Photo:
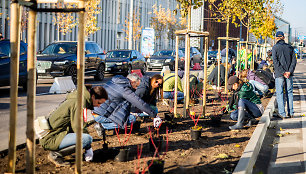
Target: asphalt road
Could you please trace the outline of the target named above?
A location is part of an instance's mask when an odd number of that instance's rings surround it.
[[[51,112],[65,99],[66,94],[49,94],[48,92],[53,83],[53,79],[38,79],[37,89],[36,104],[36,117],[48,115]],[[8,148],[9,136],[9,128],[10,106],[10,91],[9,87],[1,87],[0,90],[0,141],[0,151],[4,150]],[[26,125],[27,103],[27,94],[19,87],[18,96],[18,107],[17,126],[17,130],[16,139],[17,145],[20,144],[25,143],[26,139]],[[94,81],[93,77],[85,77],[85,83],[88,84],[98,85],[102,85],[111,79],[114,75],[110,74],[106,74],[104,81]],[[145,74],[151,76],[155,74],[160,73],[160,71],[150,71]]]

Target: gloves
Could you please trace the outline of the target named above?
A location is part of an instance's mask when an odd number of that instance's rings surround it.
[[[157,118],[156,116],[153,120],[153,125],[156,129],[157,128],[162,124],[162,122],[161,118],[157,116]]]
[[[86,150],[84,155],[85,159],[85,161],[87,161],[88,162],[93,160],[93,154],[94,156],[93,151],[93,149],[91,148],[87,150]]]

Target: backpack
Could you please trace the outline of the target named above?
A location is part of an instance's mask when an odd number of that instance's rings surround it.
[[[260,69],[255,71],[255,75],[265,82],[268,85],[269,89],[273,89],[275,86],[275,80],[272,74],[264,70]]]

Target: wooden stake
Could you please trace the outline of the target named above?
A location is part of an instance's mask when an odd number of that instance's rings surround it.
[[[240,64],[239,49],[240,51],[240,42],[237,42],[237,49],[236,62],[237,66],[236,71],[236,75],[238,78],[238,75]]]
[[[190,39],[189,34],[186,34],[185,37],[185,69],[184,78],[185,76],[184,83],[184,116],[186,119],[189,113],[187,113],[189,108],[189,85],[190,61]]]
[[[202,115],[206,116],[205,115],[206,111],[206,97],[207,93],[206,95],[207,87],[207,67],[208,51],[208,46],[209,42],[208,41],[208,37],[205,37],[205,46],[204,50],[205,48],[204,53],[204,73],[203,88],[203,108]]]
[[[29,12],[29,20],[28,25],[29,23],[28,34],[28,57],[27,61],[28,79],[27,85],[28,85],[27,89],[28,93],[27,100],[27,132],[26,130],[27,138],[27,155],[26,162],[27,160],[26,169],[27,173],[35,173],[35,136],[33,128],[34,126],[35,112],[36,90],[36,30],[36,24],[37,14],[35,11],[31,10]]]
[[[10,41],[11,51],[10,74],[10,126],[9,138],[8,167],[8,173],[15,173],[16,150],[16,124],[18,109],[17,110],[18,98],[18,91],[19,71],[19,67],[20,45],[20,30],[21,26],[20,24],[21,20],[20,11],[20,5],[15,1],[11,3],[11,8],[10,6],[11,11],[10,28]]]
[[[229,53],[228,55],[229,49],[229,43],[227,38],[226,43],[226,55],[225,70],[225,92],[227,95],[228,91],[227,87],[228,73],[228,59]],[[227,23],[226,36],[228,39],[229,35],[229,16],[227,19]]]
[[[178,46],[179,48],[179,36],[176,36],[176,52],[175,67],[175,87],[174,92],[175,90],[174,97],[174,116],[177,116],[177,96],[178,90],[177,92],[178,88],[178,66],[179,56],[178,54],[179,50]]]
[[[218,59],[217,57],[218,65],[218,80],[217,84],[218,86],[218,90],[220,90],[220,66],[221,52],[221,41],[219,38],[218,43]]]
[[[77,100],[78,98],[77,105],[77,128],[76,155],[76,164],[75,173],[79,174],[82,173],[82,168],[81,170],[82,164],[82,140],[83,120],[83,110],[84,96],[83,98],[84,92],[84,74],[85,54],[85,12],[81,11],[83,12],[79,12],[79,24],[78,37],[77,66]],[[85,6],[85,2],[83,1],[79,3],[79,8],[84,8]]]
[[[190,36],[188,32],[185,36],[185,73],[184,90],[184,117],[187,118],[189,114],[189,99],[190,85],[189,81],[190,73]],[[188,7],[188,17],[187,30],[190,30],[191,28],[191,7],[192,6]],[[188,1],[191,3],[191,0]]]

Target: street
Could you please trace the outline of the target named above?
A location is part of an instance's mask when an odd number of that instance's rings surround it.
[[[36,117],[42,116],[46,116],[56,108],[65,98],[66,94],[49,94],[48,92],[53,83],[53,79],[40,79],[39,77],[37,86],[36,107]],[[4,141],[0,141],[0,151],[8,149],[9,135],[9,127],[10,105],[10,87],[1,87],[0,90],[0,139]],[[27,103],[27,99],[26,92],[22,91],[22,88],[19,88],[18,107],[17,126],[16,141],[17,145],[25,143],[26,139],[26,125]],[[93,76],[85,77],[85,83],[95,85],[102,85],[111,79],[115,75],[111,74],[106,74],[105,79],[101,82],[94,81]],[[145,74],[146,75],[152,76],[157,73],[160,73],[160,69],[159,71],[150,71]]]

